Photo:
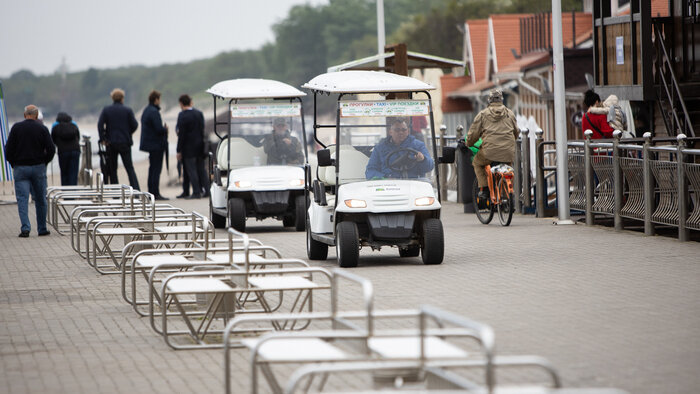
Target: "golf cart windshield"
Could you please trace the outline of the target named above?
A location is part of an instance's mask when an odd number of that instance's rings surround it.
[[[434,183],[435,175],[430,116],[430,105],[428,100],[414,99],[395,99],[391,100],[361,100],[339,101],[339,154],[333,153],[337,158],[340,184],[369,180],[386,179],[409,179]]]
[[[303,132],[301,102],[283,102],[261,101],[259,102],[231,103],[229,107],[230,119],[229,133],[221,142],[217,152],[217,162],[220,168],[226,170],[256,166],[279,165],[303,165],[306,160],[305,137]]]

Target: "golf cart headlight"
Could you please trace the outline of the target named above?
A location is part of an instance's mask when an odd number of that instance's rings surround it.
[[[304,184],[304,180],[302,179],[294,179],[289,182],[290,186],[301,186]]]
[[[349,199],[344,201],[346,206],[350,208],[365,208],[367,205],[365,201],[363,200],[353,199]]]
[[[434,203],[435,199],[432,197],[420,197],[422,198],[417,198],[415,201],[415,205],[418,206],[426,206],[431,205]]]
[[[239,181],[234,182],[234,183],[237,188],[245,188],[250,187],[252,186],[252,182],[244,180],[241,180]]]

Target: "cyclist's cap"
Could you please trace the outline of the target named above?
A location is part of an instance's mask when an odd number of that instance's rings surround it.
[[[492,89],[489,94],[488,101],[489,103],[498,102],[502,102],[503,100],[503,94],[501,90],[499,89]]]
[[[281,117],[279,117],[274,119],[273,124],[275,126],[282,125],[286,125],[287,123],[286,119]]]

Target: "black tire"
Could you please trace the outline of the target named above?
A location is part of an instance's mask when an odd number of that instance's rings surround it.
[[[500,195],[500,199],[498,207],[498,212],[499,220],[502,226],[508,226],[511,222],[513,214],[513,194],[509,192],[507,182],[504,178],[500,178],[498,185]]]
[[[240,232],[245,232],[246,224],[246,210],[245,203],[243,199],[237,198],[232,198],[228,200],[228,204],[229,226]]]
[[[399,247],[399,253],[400,257],[416,257],[420,255],[420,246],[418,245],[410,245],[406,247]]]
[[[314,240],[311,236],[311,227],[309,223],[308,216],[306,219],[306,235],[307,255],[310,260],[326,260],[328,253],[328,245],[324,243]]]
[[[303,195],[298,195],[295,200],[295,211],[294,220],[295,218],[294,224],[296,231],[304,231],[306,226],[305,227],[306,222],[305,217],[306,219],[306,212],[307,208],[306,203],[306,197]]]
[[[283,216],[282,222],[284,227],[290,227],[294,226],[295,222],[295,218],[294,217],[290,215],[285,215],[287,216]]]
[[[472,199],[474,210],[478,219],[481,223],[486,224],[490,223],[494,215],[493,207],[489,198],[486,199],[485,205],[481,205],[485,208],[479,208],[479,204],[478,197],[479,189],[477,179],[474,179],[472,194]]]
[[[209,197],[210,219],[215,229],[216,228],[225,228],[226,226],[226,217],[214,213],[213,209],[213,205],[211,197]]]
[[[423,223],[423,238],[421,248],[421,252],[423,263],[427,265],[436,265],[442,263],[444,256],[444,237],[442,224],[439,219],[431,218],[425,220]]]
[[[343,221],[336,226],[336,250],[338,265],[343,268],[350,268],[357,267],[359,258],[359,236],[357,226],[355,222],[347,221]]]

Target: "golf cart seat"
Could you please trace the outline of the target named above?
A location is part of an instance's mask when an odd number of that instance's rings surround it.
[[[267,157],[263,147],[255,147],[242,138],[237,137],[233,137],[222,140],[217,149],[217,159],[218,167],[222,170],[226,170],[252,166],[257,165],[263,165],[267,163]],[[230,161],[228,155],[228,145],[231,144],[230,155]],[[259,157],[256,164],[256,157]]]
[[[344,184],[350,182],[362,181],[366,179],[365,174],[366,167],[369,161],[369,157],[357,150],[349,147],[341,147],[342,152],[341,155],[344,162],[353,164],[349,166],[341,166],[339,176],[339,183]],[[318,178],[326,185],[335,185],[335,166],[318,167]],[[335,158],[335,147],[333,146],[329,148],[331,151],[331,157]]]

